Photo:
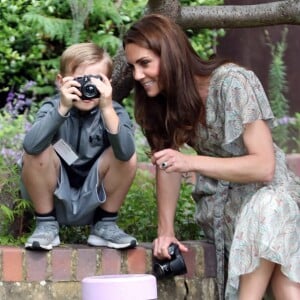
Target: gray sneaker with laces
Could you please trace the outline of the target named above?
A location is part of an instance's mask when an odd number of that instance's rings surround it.
[[[27,249],[38,250],[50,250],[54,247],[59,245],[60,243],[59,232],[59,225],[57,221],[56,221],[50,220],[52,221],[37,221],[35,230],[34,231],[32,235],[30,236],[25,244],[25,248]]]
[[[92,228],[91,233],[88,238],[87,244],[94,246],[104,246],[117,249],[130,248],[134,248],[137,244],[137,240],[133,237],[127,234],[121,229],[117,226],[116,222],[110,221],[98,221]]]

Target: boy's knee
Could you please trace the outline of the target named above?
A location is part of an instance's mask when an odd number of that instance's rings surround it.
[[[136,153],[133,154],[130,159],[125,161],[119,160],[116,158],[111,147],[108,147],[101,155],[101,159],[99,160],[99,164],[100,168],[111,168],[115,167],[116,169],[121,170],[121,168],[124,168],[130,170],[135,170],[137,167],[137,157]]]
[[[58,157],[52,147],[49,147],[42,152],[38,154],[32,155],[25,152],[24,153],[22,159],[22,168],[27,167],[27,166],[31,168],[46,168],[50,164],[54,163],[55,165],[59,165],[60,161]]]
[[[135,152],[130,159],[128,161],[129,167],[133,169],[136,169],[137,167],[137,156]]]

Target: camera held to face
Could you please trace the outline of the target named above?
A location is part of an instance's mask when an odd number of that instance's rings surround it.
[[[172,276],[181,275],[187,273],[187,269],[183,257],[177,244],[173,243],[169,246],[168,251],[171,257],[171,259],[159,260],[158,259],[154,262],[153,269],[154,275],[158,278],[164,278]]]
[[[91,82],[91,78],[97,78],[101,80],[102,80],[101,76],[87,75],[84,76],[75,78],[73,79],[81,84],[80,88],[79,86],[78,88],[82,94],[81,99],[84,100],[91,100],[89,99],[99,98],[101,94],[98,90],[96,86]]]

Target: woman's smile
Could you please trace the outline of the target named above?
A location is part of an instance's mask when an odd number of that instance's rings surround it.
[[[161,87],[159,82],[160,62],[160,58],[152,51],[146,48],[141,47],[133,43],[128,43],[125,48],[125,53],[127,58],[128,64],[132,70],[134,79],[142,85],[146,92],[149,97],[154,97],[158,95],[161,91]]]

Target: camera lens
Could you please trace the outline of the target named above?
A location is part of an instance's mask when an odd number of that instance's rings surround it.
[[[156,263],[154,264],[153,269],[154,273],[157,278],[161,278],[169,276],[173,275],[172,274],[172,272],[170,268],[170,264],[168,262],[164,264]]]
[[[91,83],[86,83],[82,88],[82,92],[84,99],[91,99],[96,98],[100,96],[100,94],[95,85]]]
[[[154,272],[156,277],[160,278],[164,276],[164,271],[162,267],[158,264],[156,264],[158,263],[154,264],[153,269]]]

